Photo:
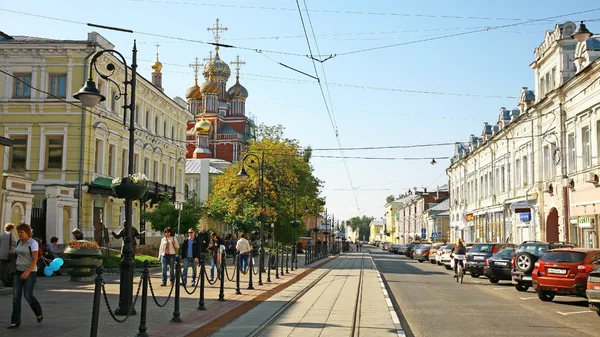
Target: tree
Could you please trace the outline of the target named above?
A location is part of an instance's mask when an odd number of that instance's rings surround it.
[[[262,125],[257,128],[257,141],[251,141],[248,147],[248,152],[257,155],[259,161],[253,156],[249,156],[245,161],[244,166],[249,177],[245,180],[238,179],[237,174],[241,168],[242,163],[238,162],[233,164],[214,180],[214,184],[204,207],[206,214],[214,218],[233,225],[236,231],[247,233],[253,232],[261,225],[260,216],[264,217],[264,233],[270,233],[270,223],[275,223],[275,233],[277,240],[287,243],[291,243],[294,229],[290,226],[294,213],[294,197],[296,202],[296,219],[299,219],[306,207],[313,210],[319,207],[319,188],[322,184],[320,180],[313,176],[313,169],[310,163],[310,152],[301,152],[298,141],[284,138],[282,126],[271,127]],[[264,152],[264,209],[261,209],[260,160]]]
[[[389,203],[393,202],[395,199],[394,195],[390,195],[386,197],[386,202]]]
[[[374,217],[368,217],[364,215],[361,217],[356,216],[351,218],[346,222],[355,232],[358,228],[359,234],[359,239],[365,241],[369,239],[370,231],[370,224]]]
[[[165,228],[170,227],[176,232],[177,232],[179,211],[175,209],[174,204],[168,200],[164,199],[159,202],[154,210],[148,211],[142,211],[141,218],[149,222],[151,226],[152,230],[162,232]],[[194,195],[186,201],[183,204],[180,221],[180,229],[181,233],[187,233],[188,229],[192,228],[196,230],[200,220],[202,217],[202,202]]]

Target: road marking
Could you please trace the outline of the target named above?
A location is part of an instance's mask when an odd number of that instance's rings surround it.
[[[393,308],[393,305],[389,297],[386,297],[385,299],[388,307],[391,308]]]
[[[513,289],[513,287],[508,287],[508,286],[506,287],[496,287],[492,289],[496,290],[500,290],[509,289]]]
[[[572,312],[565,313],[558,311],[557,312],[557,313],[565,316],[573,314],[588,313],[593,312],[595,311],[587,310],[586,311],[582,311]]]
[[[401,328],[400,321],[395,309],[383,282],[383,280],[378,270],[377,270],[375,262],[371,254],[369,252],[369,257],[373,265],[373,269],[377,271],[378,280],[383,293],[385,299],[387,303],[389,312],[391,316],[393,322],[396,326],[396,332],[399,337],[404,337],[406,336],[405,332]]]
[[[522,300],[526,300],[535,299],[539,297],[518,297]]]

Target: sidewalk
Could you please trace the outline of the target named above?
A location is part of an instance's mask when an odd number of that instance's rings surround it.
[[[258,286],[258,275],[253,275],[254,290],[248,290],[248,275],[240,275],[240,283],[241,295],[235,295],[235,282],[226,281],[224,286],[225,302],[218,302],[219,282],[212,286],[205,282],[205,301],[206,311],[198,311],[199,288],[193,295],[188,295],[182,286],[180,292],[180,316],[183,323],[170,323],[174,308],[174,289],[172,297],[164,308],[157,307],[148,289],[147,332],[150,336],[186,336],[211,322],[210,329],[216,330],[228,321],[219,320],[224,314],[236,312],[240,315],[292,283],[298,278],[311,272],[313,268],[332,258],[323,259],[305,267],[303,255],[298,255],[298,270],[290,271],[276,280],[274,270],[271,274],[271,283],[266,282],[267,274],[263,274],[263,286]],[[3,315],[0,325],[1,336],[36,336],[42,334],[50,334],[54,337],[69,337],[90,336],[94,283],[70,282],[68,276],[38,277],[35,294],[42,306],[45,320],[40,324],[36,323],[35,316],[26,301],[22,298],[22,323],[20,328],[13,330],[4,330],[10,323],[10,315],[12,307],[12,288],[0,289],[0,303]],[[101,302],[98,337],[135,336],[138,332],[141,303],[141,296],[135,307],[137,315],[130,317],[125,323],[117,323],[110,316],[103,297]],[[114,311],[118,304],[119,280],[118,271],[113,270],[113,274],[103,274],[108,302]],[[171,287],[160,287],[161,279],[160,269],[154,268],[151,271],[151,282],[158,302],[162,304],[166,301]],[[134,278],[134,296],[141,276],[137,269]],[[234,266],[228,266],[229,275],[233,277]],[[121,320],[125,316],[116,316]]]

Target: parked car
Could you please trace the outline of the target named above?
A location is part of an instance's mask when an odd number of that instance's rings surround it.
[[[440,259],[441,263],[447,270],[451,270],[452,269],[451,264],[451,252],[455,245],[453,244],[449,244],[444,247],[443,253]]]
[[[444,246],[447,244],[445,243],[433,243],[430,249],[429,254],[429,261],[433,264],[437,263],[436,262],[437,252],[439,248]]]
[[[600,317],[600,267],[596,268],[596,269],[589,273],[587,282],[587,286],[586,295],[588,299],[588,302],[590,310],[595,311]]]
[[[422,244],[417,247],[414,251],[413,257],[420,263],[424,262],[429,260],[429,252],[432,246],[431,244]]]
[[[397,249],[394,252],[394,254],[402,254],[404,250],[405,245],[397,245]]]
[[[484,273],[484,269],[485,261],[493,255],[504,248],[511,247],[516,247],[516,245],[507,243],[480,243],[473,245],[467,253],[467,257],[465,265],[465,269],[470,273],[472,278],[477,278]]]
[[[580,248],[564,248],[551,250],[546,253],[536,262],[532,275],[532,284],[537,293],[540,300],[547,302],[552,301],[556,295],[563,295],[586,296],[587,283],[588,277],[590,272],[600,266],[600,249]]]
[[[548,250],[562,248],[575,248],[575,245],[562,242],[549,242],[549,243],[537,241],[526,241],[520,244],[511,260],[511,268],[512,281],[517,290],[523,292],[528,290],[532,285],[532,272],[538,259],[545,254]]]
[[[497,283],[501,280],[506,280],[510,281],[512,279],[511,270],[511,259],[516,249],[513,247],[507,248],[501,250],[484,261],[484,275],[488,278],[491,283]]]
[[[443,244],[445,245],[440,246],[437,251],[436,253],[435,262],[436,264],[441,266],[442,265],[441,261],[441,257],[445,254],[445,251],[444,250],[447,245],[448,244]]]
[[[388,242],[382,242],[380,243],[380,247],[383,251],[387,251],[390,245],[390,243]]]
[[[408,244],[404,247],[404,255],[411,258],[411,259],[413,258],[412,253],[413,249],[414,249],[420,245],[421,243],[417,241],[418,242],[412,242]]]
[[[389,246],[388,252],[395,254],[398,254],[400,247],[401,246],[397,244],[393,244]]]

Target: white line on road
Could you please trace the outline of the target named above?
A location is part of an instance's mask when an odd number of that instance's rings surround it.
[[[511,287],[496,287],[492,289],[496,290],[500,290],[509,289],[514,289]]]
[[[573,314],[588,313],[593,312],[595,311],[587,310],[585,311],[569,312],[565,313],[558,311],[557,312],[557,313],[565,316]]]
[[[535,299],[539,297],[518,297],[522,300],[526,300]]]

